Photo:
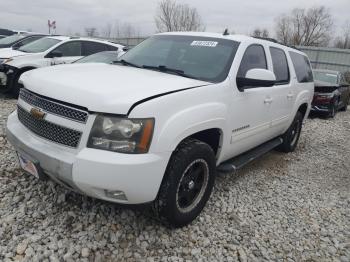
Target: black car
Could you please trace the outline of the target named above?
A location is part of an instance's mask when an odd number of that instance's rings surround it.
[[[341,110],[346,111],[350,101],[350,85],[345,81],[345,77],[342,73],[337,71],[326,70],[316,69],[318,70],[313,70],[315,87],[315,91],[313,100],[312,105],[312,111],[324,113],[333,118],[337,111]]]
[[[13,34],[15,35],[8,36],[1,39],[0,40],[0,48],[8,48],[12,47],[13,49],[17,49],[21,47],[22,46],[37,40],[41,38],[46,36],[47,35],[35,34]]]

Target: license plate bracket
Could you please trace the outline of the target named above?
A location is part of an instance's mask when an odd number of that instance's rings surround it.
[[[40,167],[39,162],[28,156],[19,152],[17,152],[18,159],[21,167],[24,172],[25,170],[25,173],[29,174],[37,178],[38,179],[43,180],[45,176],[44,175],[41,168]]]

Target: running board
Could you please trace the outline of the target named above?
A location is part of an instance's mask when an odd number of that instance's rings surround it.
[[[282,138],[276,138],[274,139],[269,141],[236,157],[235,157],[224,162],[217,167],[217,171],[225,173],[230,173],[242,168],[245,165],[249,163],[267,153],[284,142]]]

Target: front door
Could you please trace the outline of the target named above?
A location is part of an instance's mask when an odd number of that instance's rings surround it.
[[[58,57],[52,58],[51,63],[53,65],[65,64],[69,64],[81,58],[82,56],[82,42],[80,41],[71,41],[63,44],[57,47],[54,51],[62,53],[62,57]]]
[[[237,92],[233,97],[230,110],[231,142],[229,155],[234,156],[253,148],[262,143],[271,139],[270,129],[271,119],[271,106],[273,102],[272,94],[273,94],[274,87],[254,87],[256,88],[246,89],[241,92]],[[262,69],[268,69],[265,51],[264,47],[261,45],[253,44],[247,48],[244,54],[236,77],[245,77],[247,72],[251,69],[259,68]]]

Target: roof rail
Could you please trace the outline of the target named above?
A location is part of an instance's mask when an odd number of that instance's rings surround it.
[[[280,44],[282,43],[279,43],[276,39],[267,37],[261,37],[253,36],[253,38],[264,40]]]
[[[279,44],[290,48],[295,49],[300,51],[300,49],[299,49],[295,46],[291,46],[280,42],[273,38],[265,37],[256,37],[254,36],[253,38],[264,40]]]

